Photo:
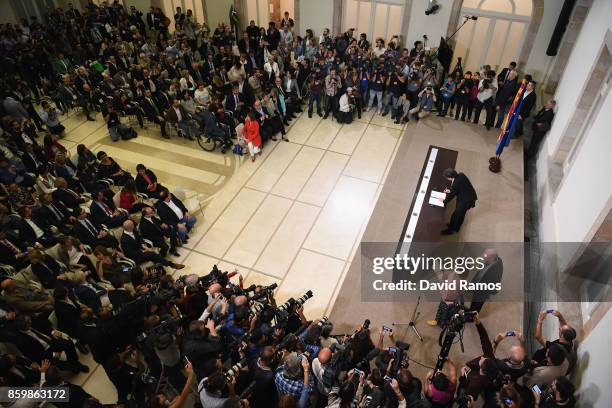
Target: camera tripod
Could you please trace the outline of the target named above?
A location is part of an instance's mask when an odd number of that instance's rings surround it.
[[[419,294],[416,305],[415,305],[410,321],[407,323],[392,323],[393,326],[397,326],[399,327],[404,326],[412,328],[413,331],[417,337],[421,342],[423,342],[423,338],[420,334],[416,326],[416,321],[420,315],[420,312],[418,312],[418,308],[420,304],[421,296],[421,294]]]

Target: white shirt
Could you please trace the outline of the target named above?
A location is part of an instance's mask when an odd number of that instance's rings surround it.
[[[43,230],[42,230],[30,219],[25,219],[24,217],[24,219],[33,230],[35,232],[36,238],[39,238],[43,236],[44,234]]]
[[[165,204],[176,214],[180,221],[184,216],[182,210],[171,200],[169,201],[164,201]]]
[[[350,106],[349,102],[348,95],[349,94],[345,93],[340,97],[339,102],[339,108],[341,112],[345,112],[346,113],[350,112]]]
[[[194,94],[194,99],[195,99],[197,103],[204,105],[205,104],[209,102],[210,96],[207,89],[205,87],[204,89],[200,91],[199,89],[196,90]]]
[[[269,61],[264,64],[264,70],[269,73],[275,72],[273,73],[276,75],[280,74],[279,73],[279,68],[277,63],[275,62],[274,61],[271,65]]]

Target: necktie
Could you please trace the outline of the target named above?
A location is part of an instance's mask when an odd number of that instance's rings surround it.
[[[235,106],[237,110],[238,107],[238,96],[236,95],[234,95],[235,101]]]
[[[15,255],[19,253],[20,252],[18,248],[13,245],[8,239],[4,239],[3,241],[2,239],[2,243],[12,251]]]
[[[89,220],[85,219],[84,222],[85,226],[90,232],[93,236],[96,236],[97,234],[97,232],[95,228],[91,223]]]
[[[74,198],[80,198],[80,196],[72,190],[70,189],[66,189],[67,192],[71,194]]]
[[[157,116],[158,114],[159,116],[159,111],[156,106],[154,102],[153,102],[151,98],[147,98],[149,102],[153,108]]]
[[[106,204],[102,202],[98,202],[98,205],[103,211],[107,216],[111,216],[111,213]]]

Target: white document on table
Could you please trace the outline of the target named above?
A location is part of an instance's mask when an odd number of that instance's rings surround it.
[[[446,193],[441,192],[433,190],[432,189],[428,203],[435,206],[440,207],[444,207],[444,200],[446,197]]]

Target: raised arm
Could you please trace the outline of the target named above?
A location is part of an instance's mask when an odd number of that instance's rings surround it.
[[[545,318],[546,318],[547,312],[543,311],[539,313],[538,319],[536,324],[535,333],[535,337],[538,342],[543,346],[545,346],[547,341],[545,337],[542,334],[542,324]]]

